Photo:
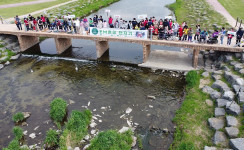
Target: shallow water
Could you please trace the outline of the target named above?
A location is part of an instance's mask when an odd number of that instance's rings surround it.
[[[5,147],[12,137],[11,130],[14,125],[10,116],[19,111],[29,111],[33,114],[27,120],[28,126],[23,126],[24,130],[28,130],[28,135],[34,132],[40,134],[33,140],[25,136],[29,144],[42,143],[45,136],[45,131],[54,126],[49,117],[49,104],[54,98],[59,97],[66,99],[68,103],[72,100],[76,103],[68,106],[68,114],[73,110],[84,110],[86,105],[87,107],[89,100],[91,104],[88,108],[92,110],[97,109],[92,113],[101,115],[102,124],[98,122],[98,130],[115,129],[119,129],[124,126],[128,126],[126,120],[119,117],[125,113],[125,110],[129,107],[133,109],[130,115],[126,115],[126,118],[131,118],[132,122],[139,124],[138,133],[144,135],[145,145],[151,149],[155,144],[148,144],[155,131],[150,132],[149,130],[168,128],[171,131],[173,131],[173,125],[171,121],[174,115],[175,110],[179,108],[184,89],[184,80],[180,74],[178,78],[171,76],[173,73],[157,71],[155,74],[148,69],[139,68],[134,66],[119,65],[89,61],[77,62],[79,61],[61,60],[45,57],[32,58],[23,56],[20,60],[16,61],[9,66],[0,71],[0,79],[1,83],[0,92],[0,108],[1,112],[0,131],[0,145]],[[155,137],[161,138],[161,140],[167,148],[172,141],[172,135],[162,135],[158,132]],[[152,95],[156,96],[156,100],[149,100],[146,95]],[[101,107],[109,107],[110,105],[111,110],[102,110]],[[33,128],[40,126],[35,132]],[[74,70],[77,65],[78,71]],[[154,108],[149,108],[150,104]],[[48,120],[49,124],[45,124]],[[9,139],[7,137],[11,135]]]

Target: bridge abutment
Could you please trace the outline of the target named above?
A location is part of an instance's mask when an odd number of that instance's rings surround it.
[[[196,68],[198,67],[198,62],[199,54],[200,50],[198,49],[194,49],[193,51],[193,55],[192,60],[193,58],[192,64],[193,62],[193,67]]]
[[[144,63],[148,60],[150,52],[151,52],[151,45],[149,44],[143,44],[143,63]]]
[[[39,43],[39,37],[33,36],[20,35],[16,36],[18,37],[18,39],[21,51],[24,51]]]
[[[101,56],[109,49],[109,45],[108,41],[96,41],[96,48],[97,58],[103,57]]]
[[[72,39],[70,38],[55,38],[55,42],[56,46],[57,54],[61,54],[62,53],[70,47],[71,47],[72,43]]]

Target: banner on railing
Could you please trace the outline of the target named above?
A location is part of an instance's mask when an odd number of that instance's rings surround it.
[[[104,28],[98,29],[100,28],[91,27],[90,30],[90,35],[108,36],[113,37],[127,37],[134,38],[147,39],[148,35],[148,31],[146,30],[130,30],[120,29],[108,28]]]

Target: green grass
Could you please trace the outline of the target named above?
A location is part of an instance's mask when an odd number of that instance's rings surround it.
[[[88,132],[88,127],[90,123],[92,116],[92,115],[90,110],[86,110],[82,112],[74,110],[73,110],[71,114],[71,116],[66,124],[66,128],[60,138],[60,140],[59,145],[61,150],[63,150],[67,149],[68,146],[76,147],[79,143],[84,137]]]
[[[32,12],[44,9],[55,5],[69,1],[70,0],[58,0],[56,1],[55,1],[43,3],[31,5],[21,6],[12,8],[8,8],[0,9],[0,15],[4,18],[10,18],[15,16],[17,15],[21,16],[20,15],[28,14]]]
[[[189,27],[193,28],[194,29],[197,23],[201,25],[201,29],[205,29],[209,30],[210,29],[214,29],[213,24],[215,24],[221,27],[223,26],[227,28],[230,27],[225,18],[220,14],[213,10],[205,0],[177,0],[175,1],[177,2],[167,6],[175,13],[175,14],[177,21],[180,25],[184,21],[186,21]]]
[[[0,63],[4,63],[5,62],[10,61],[10,58],[15,55],[16,55],[16,53],[11,51],[11,50],[6,49],[5,51],[1,52],[0,51],[1,55],[2,53],[1,58],[5,56],[7,56],[7,58],[3,60],[0,61]],[[5,52],[7,52],[7,55],[5,55]]]
[[[24,2],[33,1],[35,0],[1,0],[0,3],[0,5],[11,4],[19,3]]]
[[[20,112],[19,112],[15,114],[14,114],[12,118],[12,120],[16,123],[20,122],[24,120],[24,114]]]
[[[225,8],[232,16],[235,20],[238,17],[244,21],[244,1],[242,0],[218,0]]]
[[[79,0],[78,2],[67,4],[69,5],[62,6],[58,8],[48,11],[49,14],[53,14],[50,16],[58,16],[58,14],[62,14],[65,15],[69,12],[73,12],[71,13],[77,16],[75,17],[83,17],[88,15],[92,12],[97,11],[102,7],[108,6],[108,5],[118,1],[120,0],[91,0],[92,3],[88,3],[88,0]],[[79,6],[76,6],[77,5]]]
[[[211,146],[213,144],[212,143],[211,139],[214,133],[208,126],[207,123],[208,118],[211,118],[214,114],[214,108],[206,105],[205,100],[209,99],[209,95],[203,93],[200,88],[199,90],[199,86],[198,81],[193,87],[188,85],[189,81],[187,84],[187,93],[184,101],[180,109],[178,110],[177,110],[175,118],[174,117],[173,122],[177,124],[176,132],[175,132],[174,136],[174,140],[172,144],[170,149],[173,150],[182,150],[186,148],[191,150],[204,149],[204,146],[207,145]],[[199,75],[200,77],[200,72]]]
[[[52,147],[57,146],[59,142],[59,138],[58,135],[59,135],[55,130],[49,129],[51,130],[47,131],[45,140],[45,144],[47,144],[47,147],[51,148]]]
[[[101,132],[91,141],[91,145],[89,146],[88,150],[129,150],[131,149],[131,145],[133,141],[132,138],[133,133],[130,130],[124,133],[121,133],[121,134],[114,130],[107,130],[109,131]]]
[[[15,139],[16,140],[12,140],[9,144],[7,148],[3,148],[3,150],[19,150],[20,148],[19,141]]]
[[[20,141],[23,137],[24,136],[23,131],[23,129],[19,127],[14,127],[12,132],[13,132],[14,135],[16,140]]]
[[[50,107],[50,117],[57,123],[59,123],[63,121],[66,115],[67,108],[67,104],[66,101],[61,98],[56,98],[51,102]]]

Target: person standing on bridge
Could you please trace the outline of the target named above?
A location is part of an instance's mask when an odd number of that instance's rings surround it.
[[[21,30],[22,30],[22,27],[20,18],[19,18],[17,14],[15,18],[15,23],[18,29]]]
[[[240,47],[241,41],[242,36],[243,38],[243,32],[241,26],[238,31],[236,33],[236,43],[238,47]]]
[[[222,27],[220,34],[220,38],[221,42],[220,45],[223,45],[223,41],[226,33],[226,31],[224,27]]]

